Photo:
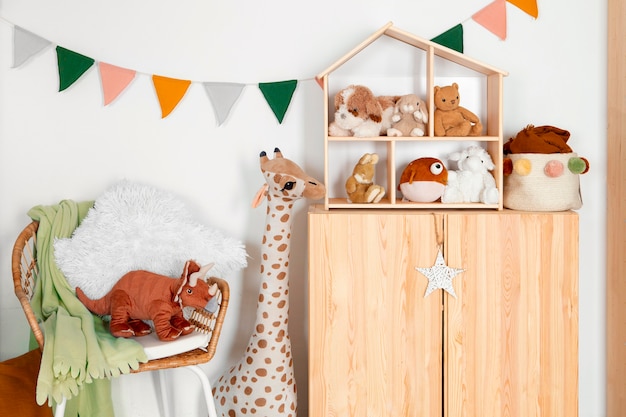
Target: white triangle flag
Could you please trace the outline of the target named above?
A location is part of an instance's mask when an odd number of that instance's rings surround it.
[[[39,52],[49,45],[51,44],[51,42],[20,27],[14,26],[13,36],[14,34],[13,61],[13,69],[21,65],[31,57]]]
[[[218,126],[224,122],[228,116],[234,104],[240,96],[245,84],[221,82],[205,82],[203,84],[206,92],[213,106],[218,123]]]

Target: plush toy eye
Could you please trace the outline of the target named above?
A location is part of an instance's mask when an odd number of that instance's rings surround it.
[[[287,181],[289,182],[286,182],[282,190],[280,191],[288,190],[292,190],[294,186],[295,183],[291,181]]]
[[[189,288],[187,290],[187,294],[191,294],[190,295],[193,293],[193,289]]]
[[[435,163],[434,163],[430,166],[430,170],[432,174],[437,175],[441,174],[443,170],[443,166],[441,163],[437,162]]]
[[[443,97],[442,102],[446,102],[446,99],[444,98]]]

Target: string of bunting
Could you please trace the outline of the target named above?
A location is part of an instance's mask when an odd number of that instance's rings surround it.
[[[59,92],[67,89],[75,83],[91,68],[97,65],[99,72],[105,106],[109,105],[121,95],[138,75],[137,71],[103,62],[57,45],[56,50],[59,80]],[[203,82],[173,78],[152,74],[152,81],[161,109],[161,117],[166,118],[177,107],[192,83],[201,83],[213,107],[218,125],[223,125],[243,90],[249,84],[230,82]],[[538,17],[537,0],[495,0],[472,15],[471,19],[502,39],[506,40],[506,3],[510,3],[534,18]],[[303,80],[292,79],[283,81],[260,83],[256,84],[279,123],[282,124],[299,81]],[[35,55],[52,44],[52,42],[13,24],[13,68],[19,67]],[[434,42],[463,53],[463,21],[430,40]]]

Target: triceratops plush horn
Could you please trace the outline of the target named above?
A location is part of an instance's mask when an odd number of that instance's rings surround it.
[[[189,285],[193,287],[195,287],[197,283],[198,279],[204,279],[209,270],[214,266],[214,263],[209,263],[209,264],[202,266],[199,271],[190,274],[189,279]]]
[[[174,297],[174,302],[180,302],[180,295],[185,285],[189,284],[190,286],[195,287],[199,279],[204,279],[207,273],[214,265],[214,263],[210,263],[206,265],[201,267],[193,260],[188,260],[185,264],[183,272],[179,281],[178,287],[176,293]]]

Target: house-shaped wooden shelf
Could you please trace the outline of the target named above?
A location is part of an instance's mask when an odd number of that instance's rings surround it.
[[[402,208],[426,208],[430,209],[475,208],[502,209],[502,189],[503,179],[502,164],[503,128],[502,124],[503,78],[508,73],[472,59],[454,50],[398,29],[390,22],[315,77],[324,90],[324,150],[325,158],[324,179],[328,189],[324,205],[326,209],[343,208]],[[428,123],[427,133],[422,137],[392,137],[384,136],[363,138],[328,136],[328,126],[334,117],[334,97],[338,91],[351,84],[367,85],[376,95],[398,95],[414,93],[426,100],[429,111],[429,121],[433,120],[434,108],[433,99],[434,85],[450,85],[453,81],[460,85],[461,104],[478,115],[484,127],[485,136],[475,137],[435,137],[432,123]],[[500,193],[500,204],[489,205],[478,203],[446,204],[440,202],[426,203],[417,203],[404,200],[397,189],[399,176],[409,162],[423,156],[438,157],[450,169],[446,161],[448,153],[461,150],[471,144],[478,144],[488,151],[496,167],[492,172]],[[374,151],[379,154],[380,160],[377,166],[375,182],[386,188],[386,196],[379,203],[363,204],[349,203],[344,186],[355,164],[363,153]],[[390,44],[384,44],[376,50],[375,43],[391,42],[396,49],[404,47],[410,57],[387,56],[391,49]],[[399,80],[403,87],[392,91],[394,82]],[[376,68],[368,74],[362,74],[369,71],[368,63],[374,62]],[[374,55],[358,61],[371,50],[375,50]],[[432,154],[436,148],[441,154]],[[398,67],[405,72],[399,75]],[[374,80],[379,84],[375,89]]]

